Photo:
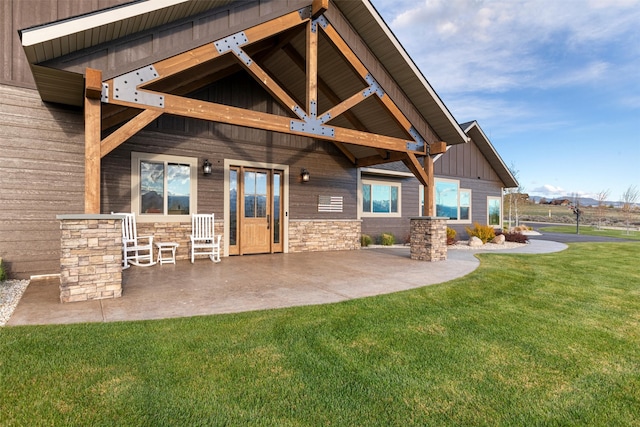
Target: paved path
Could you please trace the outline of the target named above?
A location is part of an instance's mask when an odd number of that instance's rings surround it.
[[[123,273],[123,294],[122,298],[60,304],[57,279],[31,282],[7,325],[50,324],[125,321],[195,316],[330,303],[405,290],[445,282],[468,274],[478,267],[479,261],[473,254],[484,251],[450,250],[446,262],[423,262],[410,260],[409,248],[366,249],[355,251],[325,252],[248,256],[224,258],[221,263],[214,264],[204,258],[192,264],[188,261],[179,261],[174,265],[158,265],[146,268],[132,267]],[[521,248],[490,252],[527,253],[546,253],[560,251],[566,248],[565,244],[544,240],[535,240]]]

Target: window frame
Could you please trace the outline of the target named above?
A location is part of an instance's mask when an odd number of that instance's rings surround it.
[[[395,218],[402,217],[402,186],[401,182],[397,182],[391,181],[362,178],[359,186],[360,200],[358,207],[361,217],[376,218]],[[373,212],[373,205],[371,212],[365,212],[363,208],[364,200],[364,193],[363,188],[366,184],[372,186],[372,191],[374,185],[393,187],[397,189],[397,212]],[[372,201],[373,203],[373,197],[371,197]]]
[[[468,188],[462,188],[460,185],[460,180],[449,179],[445,178],[434,177],[434,184],[436,187],[438,182],[447,182],[456,183],[458,191],[457,192],[457,219],[447,219],[448,223],[455,224],[471,224],[473,221],[473,190]],[[460,206],[461,194],[461,193],[469,193],[469,202],[468,209],[469,207],[468,219],[460,219],[460,212],[461,204]],[[424,186],[421,185],[420,188],[421,193],[420,198],[421,200],[420,205],[422,208],[424,196]],[[437,210],[436,200],[437,194],[434,194],[433,207],[433,211],[436,212]]]
[[[186,222],[190,221],[191,213],[197,213],[197,194],[198,158],[151,153],[131,152],[131,210],[136,214],[137,222]],[[189,197],[189,210],[190,214],[185,215],[153,214],[141,214],[141,170],[140,166],[142,161],[160,163],[164,164],[165,185],[164,190],[164,205],[166,206],[168,191],[168,186],[166,185],[167,173],[167,165],[170,163],[188,165],[190,170]]]
[[[487,206],[486,213],[487,225],[502,228],[503,222],[503,202],[502,197],[498,196],[487,196]],[[491,224],[490,219],[491,216],[490,211],[491,205],[490,201],[497,201],[499,208],[499,220],[498,224]]]

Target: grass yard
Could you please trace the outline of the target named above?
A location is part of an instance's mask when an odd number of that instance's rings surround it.
[[[0,328],[0,425],[259,425],[263,426],[518,425],[640,425],[640,269],[640,243],[579,243],[560,253],[541,255],[481,254],[481,268],[463,278],[437,286],[336,304],[229,315],[128,323]]]
[[[589,226],[579,226],[580,234],[593,236],[610,237],[634,240],[640,240],[640,232],[630,229],[627,235],[627,230],[617,229],[597,229],[597,227]],[[575,234],[576,232],[576,226],[567,226],[560,225],[556,226],[546,226],[540,229],[543,232]]]

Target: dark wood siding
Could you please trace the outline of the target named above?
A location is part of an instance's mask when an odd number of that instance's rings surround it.
[[[58,213],[83,213],[84,175],[84,141],[82,115],[79,111],[61,109],[43,105],[36,90],[0,85],[0,189],[0,254],[7,266],[11,276],[23,278],[31,275],[59,273],[59,223],[55,217]]]

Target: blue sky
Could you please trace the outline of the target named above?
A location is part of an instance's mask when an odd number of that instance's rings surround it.
[[[576,194],[592,196],[604,190],[609,190],[608,200],[617,201],[630,185],[640,186],[640,0],[370,0],[459,123],[476,119],[507,165],[518,171],[518,179],[525,192],[531,195],[558,197]]]

